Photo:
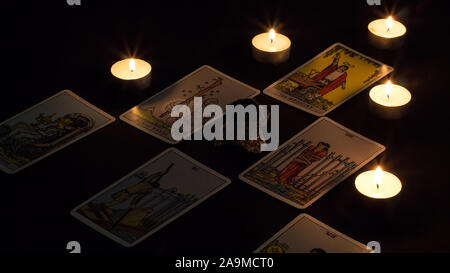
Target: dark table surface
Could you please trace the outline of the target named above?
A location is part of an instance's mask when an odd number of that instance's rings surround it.
[[[144,1],[81,1],[81,6],[69,6],[64,2],[31,1],[3,10],[13,15],[5,25],[8,29],[3,38],[9,49],[4,51],[4,66],[12,76],[3,76],[4,87],[0,93],[0,121],[5,120],[63,89],[69,89],[116,118],[125,111],[206,63],[243,82],[261,90],[334,43],[339,42],[394,67],[393,80],[411,90],[413,97],[408,115],[399,120],[385,120],[370,113],[368,109],[368,90],[362,92],[330,113],[328,117],[386,146],[385,152],[325,195],[305,210],[298,210],[238,180],[238,174],[266,154],[253,155],[243,150],[218,148],[206,141],[183,141],[175,147],[231,179],[231,185],[133,248],[124,248],[69,215],[71,209],[166,149],[169,145],[119,120],[14,175],[0,174],[3,240],[0,250],[7,251],[65,252],[66,242],[79,240],[85,253],[106,252],[188,252],[192,253],[251,252],[300,213],[306,213],[361,242],[380,241],[383,252],[438,252],[450,250],[450,205],[448,105],[448,46],[444,39],[448,34],[448,19],[438,1],[383,1],[381,6],[370,6],[364,1]],[[403,181],[403,189],[397,197],[386,200],[375,200],[364,197],[353,187],[357,173],[374,168],[378,163],[395,174]],[[271,24],[292,40],[291,59],[278,66],[258,63],[251,57],[251,40],[254,35],[266,31]],[[153,68],[151,85],[144,90],[122,90],[109,72],[110,65],[132,52],[150,62]],[[401,49],[390,51],[377,49],[368,44],[367,25],[371,20],[386,16],[389,10],[408,27],[405,44]],[[280,104],[280,144],[314,121],[316,117],[262,94],[255,98],[262,104]]]

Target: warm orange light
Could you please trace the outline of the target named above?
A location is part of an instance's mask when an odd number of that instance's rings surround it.
[[[390,80],[389,79],[385,86],[385,92],[388,99],[390,98],[392,91],[392,85]]]
[[[375,171],[374,178],[374,180],[376,184],[377,190],[378,190],[382,182],[382,179],[383,173],[380,166],[378,166]]]
[[[269,32],[269,38],[271,42],[272,43],[273,43],[276,35],[275,32],[276,31],[272,28]]]
[[[386,25],[387,31],[391,31],[389,30],[391,29],[393,24],[393,20],[392,16],[389,16],[386,22]]]
[[[129,67],[131,72],[134,72],[135,70],[136,64],[134,59],[132,58],[130,58],[129,63]]]

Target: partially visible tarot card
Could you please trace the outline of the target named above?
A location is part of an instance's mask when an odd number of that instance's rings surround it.
[[[384,151],[385,147],[325,117],[322,117],[290,139],[276,150],[269,154],[240,174],[240,179],[261,190],[295,207],[302,209],[306,208],[330,190]]]
[[[255,251],[255,253],[370,253],[372,250],[365,245],[328,226],[307,214],[301,214],[292,221],[280,231],[268,240]]]
[[[230,104],[237,100],[247,98],[251,98],[259,94],[259,90],[251,87],[209,66],[205,65],[138,105],[129,110],[120,116],[122,120],[170,144],[175,144],[180,142],[173,139],[171,135],[171,131],[172,125],[178,118],[171,117],[172,108],[177,105],[187,105],[191,110],[192,115],[194,114],[193,107],[194,97],[203,97],[203,108],[211,104],[219,105],[225,111],[225,105]],[[207,121],[204,118],[203,124]]]
[[[393,68],[360,53],[340,43],[336,43],[303,65],[268,87],[263,92],[268,95],[297,108],[318,116],[324,116],[342,104],[349,99],[392,72]]]
[[[115,121],[115,118],[109,115],[68,90],[64,90],[0,124],[0,169],[10,174],[15,173],[31,165],[57,151],[86,136]]]
[[[151,160],[72,210],[71,214],[81,221],[104,235],[125,246],[130,247],[135,245],[162,228],[199,204],[223,188],[230,184],[230,180],[174,148],[169,148]]]

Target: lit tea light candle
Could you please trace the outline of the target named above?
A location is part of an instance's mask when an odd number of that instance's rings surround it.
[[[393,174],[382,170],[379,165],[375,170],[364,172],[358,175],[355,180],[355,185],[358,191],[364,195],[372,198],[379,199],[385,199],[393,197],[397,195],[401,191],[402,187],[401,181]]]
[[[111,69],[111,73],[116,77],[123,80],[135,80],[143,78],[147,76],[151,71],[151,65],[146,61],[139,59],[130,58],[119,61],[112,65]]]
[[[277,64],[285,61],[289,58],[290,52],[291,42],[289,38],[282,34],[276,33],[274,29],[271,29],[269,32],[260,34],[255,36],[252,40],[253,50],[253,55],[257,61]]]
[[[369,93],[370,100],[376,104],[371,103],[371,109],[386,118],[398,118],[402,116],[406,113],[407,109],[407,105],[410,101],[412,97],[410,92],[405,88],[399,85],[393,84],[388,80],[386,84],[378,85],[372,88]]]
[[[372,44],[376,46],[384,49],[395,48],[399,47],[403,42],[403,38],[406,31],[406,27],[400,22],[393,19],[391,15],[386,19],[381,19],[375,20],[369,23],[368,27],[369,33],[369,39]]]

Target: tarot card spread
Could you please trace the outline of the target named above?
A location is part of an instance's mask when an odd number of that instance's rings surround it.
[[[171,135],[171,130],[172,124],[179,118],[171,117],[171,109],[177,105],[187,105],[194,114],[193,105],[194,97],[203,97],[203,108],[211,104],[215,104],[221,106],[225,111],[225,105],[230,104],[239,99],[255,97],[260,91],[236,80],[208,66],[203,66],[192,73],[140,104],[121,115],[122,120],[170,144],[175,144],[179,142],[174,140]],[[208,120],[204,119],[203,124]]]
[[[301,214],[292,221],[285,227],[256,250],[255,253],[259,252],[266,253],[368,253],[372,251],[364,245],[341,233],[328,226],[314,218],[306,214]]]
[[[133,246],[160,229],[208,198],[229,184],[230,180],[182,153],[174,148],[170,148],[165,151],[79,206],[71,211],[72,215],[86,224],[115,241],[125,246]]]
[[[68,90],[64,90],[8,120],[0,124],[0,169],[8,173],[15,173],[31,165],[53,153],[111,123],[114,122],[115,118],[105,113]]]
[[[264,93],[297,108],[318,116],[325,115],[349,99],[380,79],[392,72],[393,68],[360,53],[339,43],[336,43],[294,71],[265,89]]]
[[[354,132],[327,118],[320,118],[274,151],[269,154],[240,174],[239,178],[253,186],[295,207],[302,209],[306,208],[331,189],[385,150],[385,147]]]

